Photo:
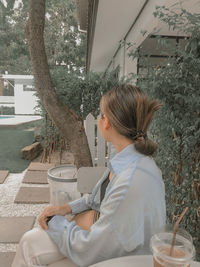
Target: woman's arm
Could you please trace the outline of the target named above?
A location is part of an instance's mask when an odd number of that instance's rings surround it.
[[[118,243],[110,225],[107,220],[100,221],[100,220],[93,224],[90,230],[84,230],[79,227],[75,221],[68,222],[63,216],[55,216],[49,223],[49,229],[46,231],[58,247],[61,253],[72,260],[76,264],[79,266],[88,266],[95,262],[102,260],[102,256],[108,259],[112,253],[118,249]]]
[[[41,227],[45,230],[49,229],[48,228],[48,224],[49,218],[54,217],[52,216],[59,215],[64,216],[68,214],[75,214],[83,212],[83,211],[91,209],[91,200],[90,202],[91,195],[87,194],[85,195],[79,199],[71,202],[64,205],[58,206],[52,206],[46,207],[40,216],[38,220]]]
[[[59,206],[52,206],[46,207],[40,216],[38,220],[41,227],[45,230],[49,229],[48,228],[48,219],[56,215],[60,215],[64,216],[71,213],[71,211],[72,211],[70,206],[67,202],[67,204]]]
[[[93,195],[89,194],[87,194],[83,195],[80,199],[75,200],[71,202],[69,202],[69,205],[71,209],[71,213],[74,215],[82,212],[86,210],[88,210],[92,208],[92,201],[91,196]]]
[[[96,262],[101,261],[109,258],[113,255],[120,255],[123,250],[119,241],[117,238],[116,234],[113,230],[113,224],[115,224],[112,219],[114,215],[117,211],[116,208],[122,200],[121,196],[124,194],[124,185],[117,187],[115,191],[113,191],[111,196],[107,200],[102,202],[100,212],[101,214],[99,219],[96,223],[92,225],[90,231],[83,230],[79,227],[75,221],[70,222],[61,216],[55,216],[49,223],[49,228],[47,232],[52,239],[57,245],[62,254],[70,258],[79,266],[88,266]],[[117,220],[120,220],[121,224],[124,224],[124,220],[126,221],[127,218],[118,213]]]
[[[62,206],[52,206],[45,208],[39,219],[40,226],[45,230],[49,229],[48,228],[48,218],[52,218],[51,217],[56,215],[60,215],[64,216],[68,214],[72,214],[75,215],[87,210],[96,209],[96,208],[93,204],[93,200],[102,182],[108,174],[109,173],[109,169],[107,169],[100,180],[98,182],[93,189],[93,190],[92,194],[85,194],[84,196],[79,199],[73,201]],[[89,220],[92,218],[91,213],[89,216]]]
[[[110,171],[108,168],[107,168],[101,178],[97,183],[93,189],[91,194],[86,194],[81,198],[77,200],[70,202],[69,204],[71,208],[72,212],[74,215],[82,212],[86,210],[92,209],[96,209],[95,202],[94,204],[94,199],[102,183],[108,175]]]

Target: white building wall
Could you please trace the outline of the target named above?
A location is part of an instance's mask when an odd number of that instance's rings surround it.
[[[120,68],[119,74],[119,78],[126,76],[131,73],[137,74],[137,60],[133,60],[132,58],[128,56],[128,51],[126,45],[123,45],[118,51],[115,56],[112,60],[112,65],[111,63],[108,70],[110,71],[113,70],[118,67]]]
[[[35,95],[35,91],[24,91],[23,86],[23,84],[18,84],[20,83],[15,82],[14,94],[15,98],[15,113],[16,115],[23,114],[36,114],[35,108],[37,105],[37,98]]]
[[[6,81],[10,81],[10,80],[14,81],[14,96],[1,96],[0,99],[0,106],[5,106],[9,107],[14,106],[16,116],[17,115],[32,115],[39,114],[40,110],[37,108],[36,110],[36,108],[38,104],[38,97],[35,96],[36,91],[34,88],[34,77],[31,75],[18,75],[6,74],[1,76]]]

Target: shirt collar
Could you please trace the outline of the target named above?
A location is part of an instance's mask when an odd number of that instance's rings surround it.
[[[108,168],[113,172],[116,174],[118,174],[128,167],[131,163],[135,162],[140,156],[140,153],[136,151],[134,144],[129,144],[131,145],[126,146],[122,151],[118,153],[109,161]]]

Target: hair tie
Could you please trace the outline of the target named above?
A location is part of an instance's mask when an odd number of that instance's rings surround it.
[[[147,134],[146,133],[142,131],[138,131],[138,137],[143,137],[146,141],[147,137]]]
[[[134,131],[131,133],[130,134],[131,139],[136,140],[140,137],[143,137],[145,141],[147,138],[147,134],[145,132],[141,131]]]

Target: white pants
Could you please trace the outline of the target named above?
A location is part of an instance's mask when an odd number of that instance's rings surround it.
[[[40,228],[35,228],[30,231],[26,232],[20,241],[14,260],[11,267],[38,267],[38,266],[42,267],[46,266],[51,267],[73,267],[77,266],[69,259],[65,257],[59,252],[58,248],[50,238],[46,232]]]

